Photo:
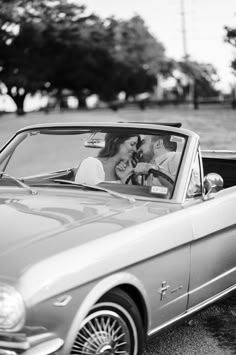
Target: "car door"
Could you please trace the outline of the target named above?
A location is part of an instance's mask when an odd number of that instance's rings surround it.
[[[168,208],[169,212],[159,218],[152,221],[145,226],[142,250],[142,254],[147,249],[151,256],[144,261],[132,267],[131,271],[141,282],[145,290],[147,290],[147,296],[150,313],[149,335],[151,335],[160,329],[183,315],[187,311],[189,285],[190,265],[190,251],[192,239],[192,230],[191,223],[185,210],[170,204]],[[148,208],[150,213],[158,213],[159,207],[152,206]]]
[[[236,275],[235,259],[236,249],[236,186],[216,193],[209,199],[204,201],[202,197],[203,191],[199,190],[191,191],[187,198],[185,205],[191,220],[193,231],[193,240],[191,248],[191,262],[190,277],[189,300],[188,308],[193,307],[211,298],[214,298],[232,287],[235,283]],[[198,174],[199,180],[197,185],[202,186],[201,181],[202,177],[201,170],[201,160],[200,153],[198,150],[193,169],[196,178]]]

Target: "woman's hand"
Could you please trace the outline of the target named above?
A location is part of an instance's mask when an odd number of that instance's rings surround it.
[[[125,183],[128,177],[133,173],[134,169],[130,160],[128,161],[126,161],[122,160],[117,164],[115,168],[115,172],[117,176],[121,181],[123,183]]]

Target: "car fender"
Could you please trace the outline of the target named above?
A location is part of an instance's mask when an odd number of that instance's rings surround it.
[[[116,274],[111,275],[100,281],[92,288],[84,300],[81,304],[74,318],[67,335],[65,345],[63,349],[65,353],[69,353],[76,337],[79,328],[81,323],[86,316],[99,299],[107,293],[114,288],[125,284],[134,287],[141,295],[143,299],[147,312],[147,320],[150,313],[150,306],[148,300],[148,296],[146,291],[144,287],[138,278],[130,273],[126,272],[121,272]]]

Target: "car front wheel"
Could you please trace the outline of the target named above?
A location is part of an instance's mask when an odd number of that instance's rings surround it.
[[[71,354],[82,355],[117,355],[141,355],[142,353],[144,340],[143,337],[143,329],[141,317],[136,305],[130,297],[124,292],[118,289],[114,289],[100,299],[83,321],[81,325],[72,348]]]

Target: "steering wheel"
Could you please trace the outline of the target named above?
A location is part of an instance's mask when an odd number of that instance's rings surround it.
[[[161,177],[165,179],[171,184],[173,185],[174,184],[174,180],[166,174],[159,170],[157,170],[152,168],[150,169],[149,170],[147,174],[141,174],[144,175],[147,179],[152,173],[154,177]],[[125,184],[129,184],[129,183],[131,180],[134,185],[137,184],[135,180],[136,180],[136,173],[132,173],[127,179],[125,182]]]

